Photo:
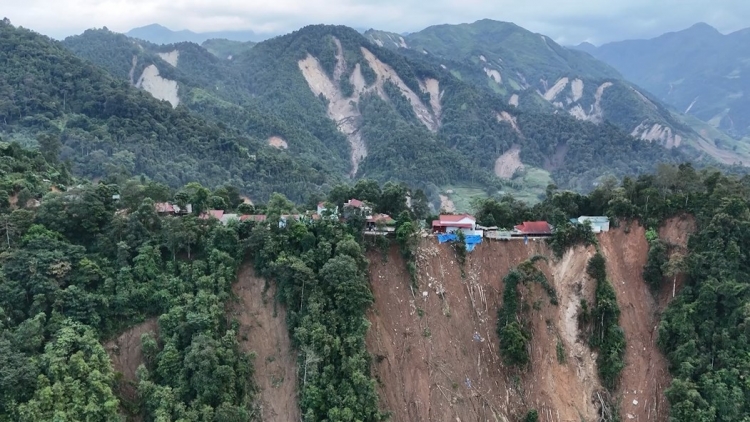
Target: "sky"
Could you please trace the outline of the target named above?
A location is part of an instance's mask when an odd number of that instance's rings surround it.
[[[357,28],[373,28],[401,33],[417,31],[431,25],[464,23],[486,18],[513,22],[527,29],[544,34],[561,44],[571,45],[586,41],[598,45],[605,42],[637,38],[649,38],[668,32],[686,28],[698,22],[705,22],[726,33],[750,26],[750,1],[746,0],[431,0],[91,0],[0,0],[0,18],[8,17],[14,25],[26,27],[55,38],[81,33],[86,29],[106,27],[116,32],[125,32],[135,27],[158,23],[174,30],[188,29],[197,32],[233,30],[252,30],[258,33],[273,35],[289,32],[308,24],[342,24]]]

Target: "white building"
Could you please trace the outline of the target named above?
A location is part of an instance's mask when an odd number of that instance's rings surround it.
[[[577,219],[572,219],[571,222],[575,222],[579,224],[584,224],[587,222],[589,222],[594,233],[609,232],[609,218],[605,216],[581,216]]]

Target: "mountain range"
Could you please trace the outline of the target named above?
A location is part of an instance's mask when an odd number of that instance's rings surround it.
[[[610,43],[597,47],[590,44],[581,44],[578,48],[607,63],[616,69],[627,79],[649,91],[658,99],[684,113],[697,118],[738,138],[750,136],[750,98],[747,93],[750,82],[750,28],[724,35],[708,24],[700,23],[681,31],[667,33],[653,39],[641,40],[630,40]]]
[[[66,68],[50,73],[34,94],[41,98],[51,97],[52,114],[43,107],[15,111],[11,97],[2,132],[5,138],[27,140],[40,129],[61,137],[64,158],[70,159],[79,173],[102,178],[121,166],[122,156],[138,156],[129,169],[175,186],[191,178],[212,187],[232,182],[253,199],[264,201],[274,189],[299,202],[347,177],[399,181],[424,189],[435,206],[453,208],[451,201],[467,203],[467,197],[512,194],[532,202],[538,200],[551,182],[570,190],[588,191],[607,176],[621,177],[648,171],[661,162],[693,161],[698,165],[740,162],[742,150],[722,149],[647,91],[624,80],[617,70],[581,51],[564,48],[547,37],[504,22],[485,20],[463,25],[440,25],[403,36],[370,29],[363,34],[345,26],[314,25],[259,43],[219,40],[159,44],[102,29],[90,30],[59,43],[8,24],[4,26],[5,40],[35,51],[36,61],[25,63],[13,49],[6,49],[7,72],[18,75],[6,88],[19,94],[29,89],[20,75],[49,67],[42,57],[59,57]],[[128,98],[122,115],[100,115],[85,106],[98,98]],[[73,87],[67,76],[93,70],[97,82],[75,80]],[[136,95],[139,88],[161,103]],[[146,148],[154,157],[139,158]],[[116,130],[127,126],[131,137]],[[173,132],[186,133],[186,137],[174,138]],[[150,118],[133,119],[145,111]],[[218,148],[209,155],[204,148]]]
[[[238,31],[222,31],[197,33],[189,30],[174,31],[166,27],[159,24],[151,24],[145,26],[131,29],[124,35],[157,44],[169,44],[183,42],[192,42],[197,44],[201,44],[207,40],[212,39],[223,39],[233,41],[245,42],[250,41],[256,42],[261,41],[267,37],[262,36],[250,30]]]

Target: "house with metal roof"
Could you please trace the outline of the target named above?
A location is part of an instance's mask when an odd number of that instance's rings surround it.
[[[396,222],[394,219],[387,214],[375,214],[366,218],[366,229],[369,231],[383,231],[387,232],[394,231]]]
[[[608,232],[610,227],[609,218],[605,216],[580,216],[579,218],[570,220],[572,224],[586,224],[587,221],[591,226],[593,232],[595,233]]]

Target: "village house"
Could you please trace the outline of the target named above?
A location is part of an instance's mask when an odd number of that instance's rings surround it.
[[[155,203],[155,209],[158,215],[183,215],[192,213],[192,204],[187,204],[184,209],[175,204],[167,202],[162,202],[160,203]]]
[[[521,224],[514,227],[514,231],[511,235],[517,237],[523,236],[538,237],[548,237],[552,235],[552,228],[548,222],[544,221],[535,221],[533,222],[524,222]]]
[[[369,231],[384,231],[388,232],[395,231],[395,225],[396,221],[391,217],[387,214],[375,214],[366,218],[366,229]]]
[[[366,217],[372,215],[372,208],[364,202],[356,199],[351,199],[343,204],[343,213],[344,218],[348,218],[353,215],[360,215]]]
[[[461,214],[459,215],[440,215],[438,220],[434,220],[432,223],[433,232],[440,233],[453,233],[460,230],[466,234],[482,234],[477,232],[476,225],[476,218],[468,214]]]
[[[206,212],[202,213],[199,217],[199,219],[206,220],[210,218],[214,218],[221,221],[223,216],[224,216],[224,211],[222,210],[209,210]]]
[[[241,222],[247,221],[262,222],[266,221],[266,215],[241,215],[240,218],[239,218]]]
[[[592,232],[596,233],[607,232],[609,231],[609,218],[605,216],[581,216],[576,219],[574,218],[569,221],[574,225],[581,224],[585,224],[588,222],[591,226]]]

